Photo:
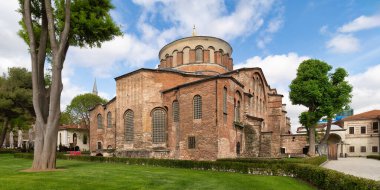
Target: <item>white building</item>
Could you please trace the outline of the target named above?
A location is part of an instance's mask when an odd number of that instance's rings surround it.
[[[64,146],[68,148],[73,148],[77,146],[78,146],[80,151],[88,151],[89,149],[89,129],[79,125],[64,125],[59,127],[57,142],[57,146]]]
[[[344,143],[344,148],[343,153],[347,154],[347,156],[361,156],[374,155],[379,154],[379,146],[380,148],[379,140],[380,136],[379,135],[380,110],[374,110],[366,112],[359,114],[353,115],[345,118],[336,123],[346,129],[344,137],[341,138]]]

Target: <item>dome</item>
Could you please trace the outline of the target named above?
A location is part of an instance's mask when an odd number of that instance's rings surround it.
[[[161,49],[159,53],[159,57],[160,61],[159,68],[168,68],[175,69],[187,72],[191,72],[210,75],[214,75],[224,73],[233,70],[233,61],[231,57],[232,52],[232,48],[229,43],[221,39],[215,37],[205,36],[193,36],[176,40],[166,45]]]

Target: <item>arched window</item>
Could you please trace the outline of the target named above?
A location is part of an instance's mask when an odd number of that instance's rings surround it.
[[[128,110],[125,112],[124,119],[125,136],[125,140],[128,141],[133,141],[134,137],[134,114],[132,110]]]
[[[239,122],[240,120],[240,101],[237,101],[235,105],[235,121]]]
[[[101,142],[97,142],[97,149],[100,150],[102,149],[102,143]]]
[[[112,128],[112,116],[111,112],[108,112],[107,117],[107,126],[108,128]]]
[[[196,62],[203,62],[203,50],[201,48],[197,48],[195,52],[196,54]]]
[[[102,122],[102,118],[101,114],[98,114],[97,117],[97,121],[98,129],[104,128],[103,127]]]
[[[179,103],[176,99],[175,102],[174,100],[172,105],[173,113],[173,121],[175,122],[179,122]]]
[[[227,114],[227,89],[228,88],[224,87],[223,94],[223,113],[226,114]]]
[[[152,121],[153,139],[153,143],[162,143],[166,141],[166,134],[165,136],[166,128],[166,112],[164,109],[160,108],[155,108],[152,113]]]
[[[202,100],[201,96],[197,95],[195,97],[194,95],[193,102],[193,109],[194,119],[201,119],[202,117]]]

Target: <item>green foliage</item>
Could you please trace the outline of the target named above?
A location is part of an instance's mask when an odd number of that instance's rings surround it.
[[[8,76],[0,77],[0,117],[9,119],[13,125],[16,125],[20,127],[28,126],[31,121],[33,120],[34,114],[32,99],[32,90],[31,73],[24,68],[19,68],[15,67],[8,69]]]
[[[375,159],[380,160],[380,155],[368,155],[367,158],[371,159]]]
[[[77,96],[72,99],[71,103],[67,106],[66,111],[67,112],[62,115],[67,118],[63,118],[67,120],[69,116],[71,123],[74,123],[78,124],[82,123],[89,124],[89,109],[90,109],[99,104],[104,104],[108,101],[94,94],[90,93],[85,93],[87,94],[82,94]]]
[[[69,40],[70,46],[88,47],[101,47],[101,43],[107,41],[112,40],[114,37],[123,35],[120,29],[112,19],[109,12],[114,8],[110,0],[76,0],[71,2],[71,8]],[[42,5],[39,0],[31,0],[31,7],[33,28],[37,43],[39,42],[41,31]],[[58,38],[64,26],[64,0],[54,0],[55,7],[54,8],[55,27],[57,30],[57,36]],[[21,38],[29,45],[29,39],[23,19],[19,23],[22,29],[18,33]],[[19,0],[20,6],[19,12],[22,13],[23,9],[22,5],[24,0]],[[48,44],[47,52],[49,56],[51,52],[49,44]],[[39,47],[38,43],[36,47]]]
[[[234,162],[253,163],[259,163],[278,164],[298,163],[299,163],[315,165],[318,166],[327,161],[327,157],[325,156],[319,156],[315,157],[297,158],[283,158],[279,159],[275,158],[271,159],[257,158],[248,158],[228,159],[218,159],[217,161],[225,162],[224,161],[230,162]]]

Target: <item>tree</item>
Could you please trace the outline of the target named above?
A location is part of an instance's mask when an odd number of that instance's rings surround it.
[[[330,89],[326,92],[324,104],[322,107],[322,111],[327,118],[327,124],[326,131],[320,143],[321,145],[326,144],[331,130],[332,118],[337,114],[341,112],[346,108],[348,108],[348,104],[351,102],[352,94],[351,95],[352,90],[352,86],[345,80],[348,75],[345,69],[341,68],[337,68],[334,73],[330,75]]]
[[[29,72],[24,68],[18,68],[8,68],[8,77],[0,77],[0,117],[3,121],[3,126],[1,131],[0,140],[0,147],[2,146],[7,132],[11,127],[16,125],[19,127],[29,126],[34,116],[34,112],[32,102],[32,93],[31,72]]]
[[[70,119],[71,117],[73,123],[79,124],[83,123],[87,126],[89,126],[90,119],[89,116],[89,110],[98,104],[104,104],[108,101],[96,95],[91,93],[85,93],[87,94],[82,94],[77,96],[72,99],[71,103],[67,106],[66,111],[70,116]]]
[[[324,115],[322,112],[322,105],[325,105],[325,97],[326,91],[330,90],[330,85],[328,74],[332,67],[326,63],[322,61],[314,59],[310,59],[302,62],[299,66],[297,70],[297,75],[295,79],[291,82],[290,86],[290,91],[289,96],[291,101],[293,105],[302,105],[307,107],[308,111],[302,113],[299,117],[301,125],[304,125],[308,132],[309,142],[309,147],[308,156],[315,156],[315,131],[318,120]]]
[[[33,94],[33,104],[36,115],[36,123],[34,155],[32,169],[39,170],[54,169],[56,166],[56,145],[59,122],[61,112],[60,108],[61,92],[63,88],[62,79],[62,71],[67,52],[70,46],[88,47],[100,47],[102,42],[110,40],[121,34],[119,27],[115,24],[110,15],[109,12],[113,7],[109,0],[55,0],[53,4],[50,0],[20,0],[20,8],[23,18],[20,23],[22,27],[19,34],[26,42],[29,46],[29,51],[31,56],[32,72]],[[44,76],[45,62],[51,62],[51,83],[47,85]]]

